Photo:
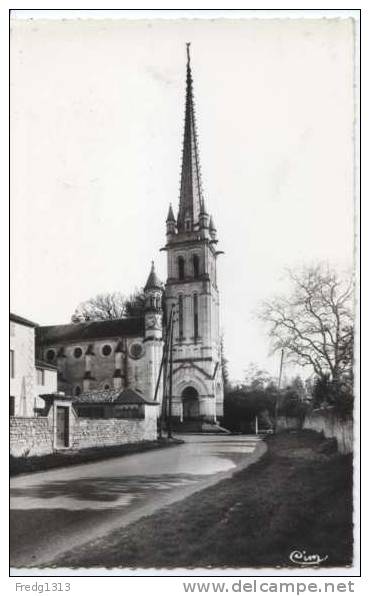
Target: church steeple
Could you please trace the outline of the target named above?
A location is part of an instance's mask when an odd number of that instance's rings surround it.
[[[204,421],[214,422],[218,416],[223,416],[223,385],[220,361],[221,346],[220,341],[219,302],[219,293],[217,283],[217,260],[220,253],[216,248],[217,239],[215,227],[206,208],[202,192],[194,108],[192,72],[190,62],[190,44],[187,45],[186,89],[185,115],[179,209],[176,223],[171,206],[166,221],[166,244],[163,249],[167,254],[167,278],[164,294],[165,313],[169,313],[175,307],[174,329],[172,349],[175,364],[172,377],[172,415],[180,421],[194,417]],[[147,310],[148,318],[152,314],[151,310]]]
[[[185,117],[182,160],[181,183],[179,209],[177,224],[179,232],[191,231],[195,229],[199,229],[199,223],[200,213],[206,213],[202,191],[198,148],[193,93],[193,84],[190,61],[190,43],[187,43],[187,66],[186,89]]]

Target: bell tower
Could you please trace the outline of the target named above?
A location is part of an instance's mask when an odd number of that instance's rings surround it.
[[[219,292],[217,282],[217,256],[222,253],[217,249],[217,233],[214,223],[205,206],[202,188],[193,94],[193,83],[190,60],[190,42],[187,46],[185,117],[183,142],[180,196],[177,220],[170,204],[166,224],[167,278],[165,288],[165,302],[167,314],[175,304],[175,321],[173,347],[173,384],[172,407],[173,416],[181,421],[192,420],[204,421],[214,423],[218,418],[223,416],[223,388],[221,368],[221,344],[219,314]]]
[[[157,396],[155,395],[155,391],[160,368],[163,350],[162,327],[162,305],[163,285],[156,273],[154,263],[152,260],[151,269],[147,281],[144,288],[145,304],[144,308],[145,330],[145,335],[144,339],[145,351],[146,381],[146,395],[148,399],[160,401],[162,394],[162,385],[160,384]]]

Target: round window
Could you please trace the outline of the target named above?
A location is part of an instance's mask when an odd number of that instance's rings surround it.
[[[130,354],[132,358],[137,359],[141,357],[143,355],[144,349],[141,343],[133,343],[130,348]]]
[[[80,347],[76,347],[78,348],[75,348],[73,353],[75,358],[79,359],[82,355],[82,349]]]
[[[109,356],[111,354],[112,350],[111,346],[107,344],[103,346],[102,350],[102,354],[105,356]]]
[[[49,349],[46,354],[46,360],[50,362],[54,360],[55,356],[55,351],[53,349]]]

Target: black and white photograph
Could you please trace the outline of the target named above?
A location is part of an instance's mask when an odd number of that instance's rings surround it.
[[[130,10],[10,10],[10,359],[9,436],[10,458],[10,575],[235,575],[355,575],[359,568],[359,500],[357,463],[359,459],[359,185],[358,180],[360,11],[270,11],[223,11],[211,17],[201,10],[130,15]]]

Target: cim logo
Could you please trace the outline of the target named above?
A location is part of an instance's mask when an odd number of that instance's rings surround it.
[[[322,563],[328,559],[328,555],[322,556],[315,554],[307,554],[306,550],[301,551],[299,550],[295,550],[290,553],[289,557],[290,561],[297,565],[305,566],[310,565],[318,565]]]

